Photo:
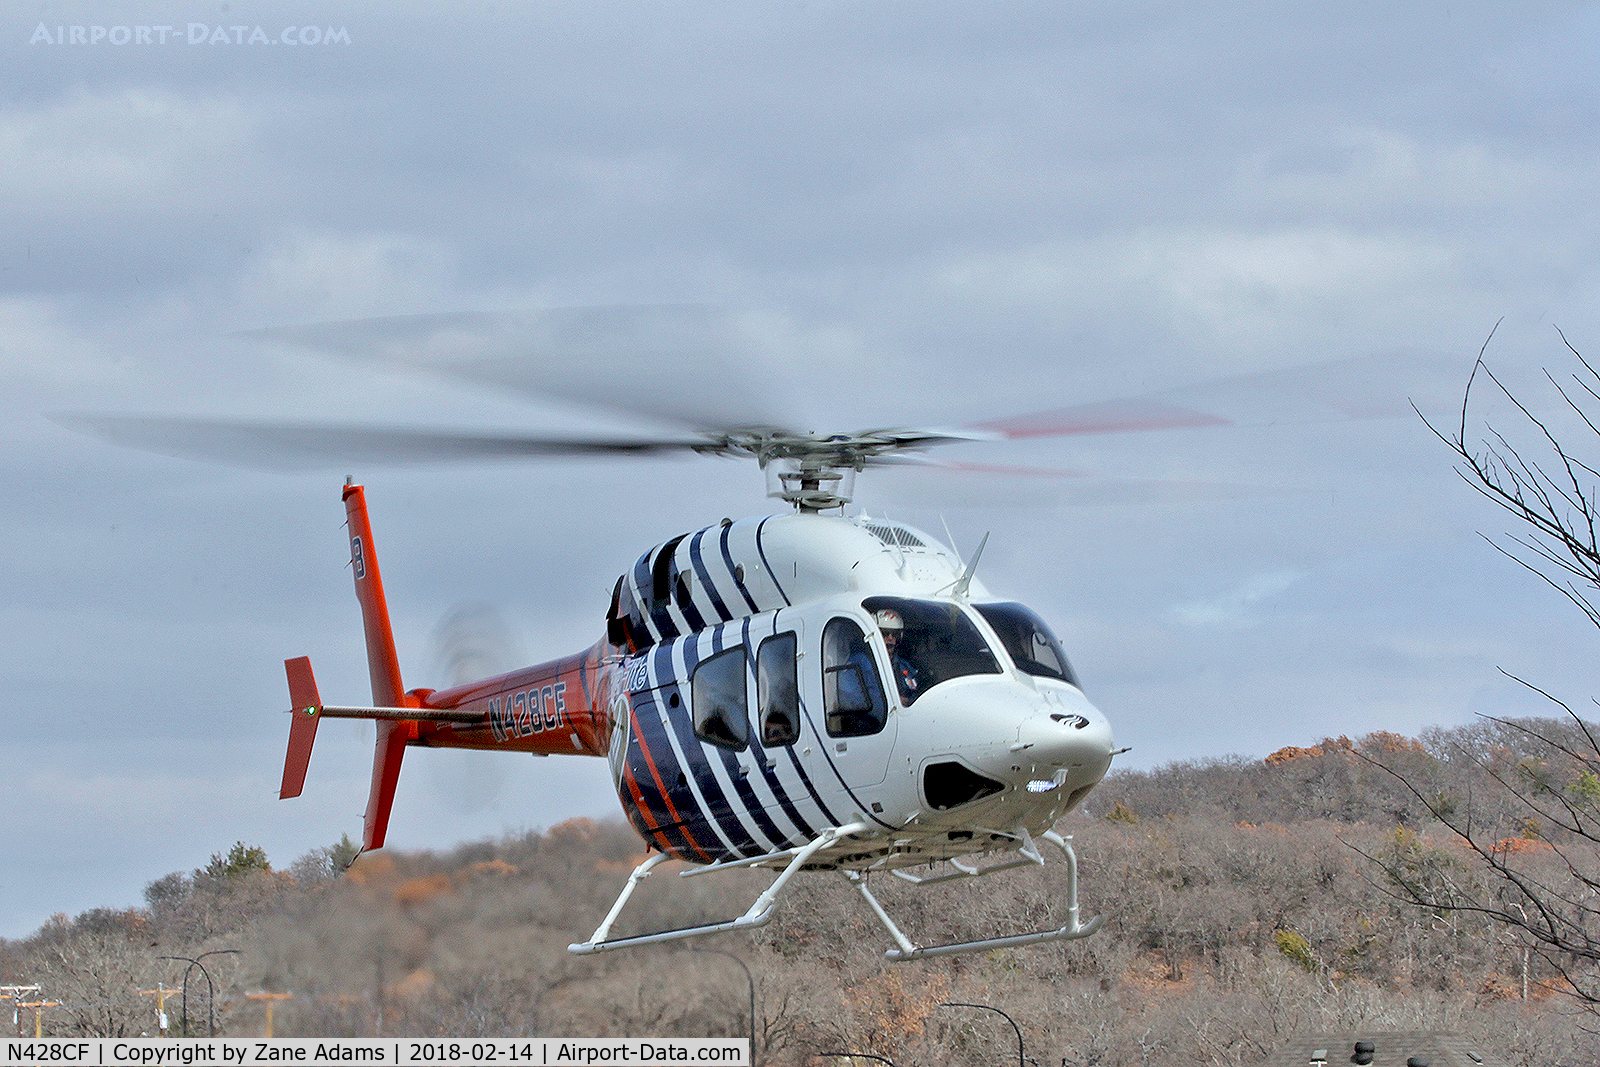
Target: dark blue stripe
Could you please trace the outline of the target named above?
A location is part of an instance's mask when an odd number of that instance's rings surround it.
[[[754,840],[738,818],[737,812],[715,778],[707,756],[706,747],[694,734],[691,714],[681,704],[677,714],[668,716],[668,725],[672,730],[687,764],[686,771],[699,786],[705,805],[701,815],[713,819],[737,854],[743,856],[759,855],[769,851]],[[684,641],[686,653],[694,642]]]
[[[775,572],[767,559],[762,542],[762,531],[770,516],[758,524],[755,534],[756,547],[763,563],[772,579],[775,587],[783,598],[785,605],[792,606],[792,602],[787,596],[778,580]]]
[[[744,582],[739,576],[738,566],[733,559],[730,546],[730,535],[733,528],[731,525],[722,528],[720,539],[721,554],[731,576],[751,612],[759,612],[759,606],[749,591]]]
[[[667,640],[676,635],[675,627],[670,634],[661,630],[659,621],[653,613],[647,613],[646,607],[652,603],[650,594],[653,590],[653,582],[650,567],[650,555],[647,553],[638,560],[633,571],[634,601],[638,613],[637,617],[645,623],[647,630],[654,630],[655,641]]]
[[[809,795],[827,820],[830,826],[843,825],[823,801],[815,784],[811,779],[796,752],[797,745],[787,746],[788,755],[793,768],[804,784]],[[801,701],[801,716],[802,730],[809,728],[813,734],[817,751],[821,753],[831,768],[832,762],[827,753],[827,738],[820,732],[805,706],[803,695]],[[833,768],[836,775],[838,768]]]
[[[755,722],[750,744],[753,756],[760,771],[770,790],[789,819],[808,841],[817,837],[817,832],[800,813],[789,796],[786,789],[773,768],[768,766],[767,752],[760,742],[760,719]],[[747,648],[755,650],[750,638],[750,619],[745,619],[742,628],[742,637]],[[752,672],[757,672],[756,654],[752,654],[748,665]],[[796,846],[804,842],[787,841],[787,846]],[[758,702],[756,712],[759,717],[760,710]],[[774,635],[778,630],[774,624]],[[759,685],[757,691],[759,701]]]
[[[804,785],[809,795],[831,827],[842,825],[840,821],[829,809],[823,801],[795,751],[795,746],[787,746],[787,752],[791,765]]]
[[[870,811],[870,805],[864,803],[854,792],[853,788],[848,785],[819,734],[819,742],[818,749],[838,780],[840,785],[856,804],[863,816],[886,828],[897,829],[894,825],[878,818]]]
[[[699,862],[701,851],[709,851],[714,857],[720,850],[720,846],[711,850],[696,850],[687,835],[686,830],[672,814],[663,795],[658,792],[650,766],[652,762],[670,794],[679,771],[670,749],[663,736],[660,744],[650,745],[644,736],[652,721],[659,723],[660,713],[656,699],[656,690],[632,695],[633,714],[639,728],[631,734],[626,758],[629,770],[639,787],[649,821],[662,828],[649,834],[658,833],[668,841],[671,853]],[[623,785],[624,804],[631,817],[637,809]],[[643,819],[635,821],[635,826],[644,832]]]
[[[692,633],[700,631],[706,627],[707,621],[701,614],[698,607],[693,603],[692,594],[677,603],[688,627],[686,632]],[[673,603],[676,597],[678,582],[672,581],[666,605]],[[673,554],[674,560],[674,570],[680,570],[676,566],[676,553],[682,542],[680,537],[679,546],[675,546]],[[689,582],[682,582],[683,586],[688,589]],[[691,560],[691,571],[693,566]]]
[[[672,647],[670,643],[665,643],[655,647],[649,654],[649,665],[652,676],[649,681],[652,688],[675,684],[676,678],[672,661]]]
[[[713,582],[703,559],[700,547],[702,539],[707,530],[701,530],[695,534],[690,543],[690,557],[695,572],[706,591],[713,608],[717,613],[720,620],[726,621],[733,618],[733,614],[724,603]]]
[[[747,813],[772,843],[773,850],[790,844],[789,835],[778,827],[767,813],[766,808],[750,786],[746,775],[741,773],[737,752],[714,745],[704,745],[704,751],[718,754],[733,786]],[[748,646],[748,620],[743,625],[743,645],[745,652],[746,694],[749,690],[749,679],[753,659]],[[724,628],[719,626],[713,634],[713,641],[720,647]],[[759,758],[759,748],[752,740],[753,757]],[[746,707],[746,730],[750,729]]]
[[[661,641],[669,641],[678,636],[680,632],[667,609],[670,602],[670,591],[667,599],[658,601],[654,597],[653,562],[648,553],[635,568],[635,578],[644,599],[638,602],[648,607],[648,617],[656,630]]]
[[[684,829],[693,835],[703,851],[715,861],[733,856],[710,825],[706,811],[697,800],[688,782],[703,777],[692,763],[694,753],[692,749],[686,750],[691,760],[689,767],[679,764],[668,733],[677,731],[678,724],[687,720],[680,701],[679,708],[672,708],[664,702],[678,689],[674,684],[654,691],[659,713],[639,720],[641,731],[649,735],[642,740],[656,757],[656,762],[673,805],[684,822]],[[680,776],[685,780],[679,785]]]

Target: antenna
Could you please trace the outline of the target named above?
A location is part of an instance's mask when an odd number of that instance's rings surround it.
[[[940,515],[940,521],[946,535],[947,543],[953,551],[957,552],[957,558],[961,554],[949,526],[945,516],[942,512]]]
[[[986,532],[981,540],[970,562],[952,590],[952,596],[959,599],[966,596],[969,586],[990,534]]]

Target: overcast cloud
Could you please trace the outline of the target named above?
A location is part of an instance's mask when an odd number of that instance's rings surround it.
[[[342,533],[342,474],[265,474],[122,450],[45,420],[61,410],[369,420],[468,429],[596,425],[595,411],[237,335],[239,331],[376,315],[606,304],[703,303],[733,309],[757,339],[744,376],[815,428],[961,423],[1149,392],[1226,413],[1236,426],[959,449],[949,459],[1091,471],[1092,480],[863,475],[858,500],[971,547],[993,530],[981,567],[990,589],[1029,602],[1053,622],[1135,766],[1468,721],[1475,713],[1542,713],[1501,667],[1586,704],[1594,636],[1574,611],[1483,542],[1505,525],[1451,473],[1444,450],[1415,417],[1351,418],[1410,396],[1444,422],[1485,336],[1503,318],[1488,357],[1511,380],[1535,389],[1540,365],[1563,366],[1558,324],[1581,350],[1600,351],[1598,8],[1569,3],[1374,5],[943,3],[224,4],[41,3],[0,19],[5,95],[0,107],[0,376],[9,399],[0,671],[11,705],[4,769],[12,788],[0,933],[20,937],[54,912],[137,903],[146,882],[246,840],[280,862],[359,830],[370,763],[369,726],[324,726],[302,800],[276,801],[286,727],[282,659],[309,653],[328,699],[366,700],[366,667]],[[756,470],[699,459],[363,471],[408,685],[435,685],[434,627],[459,604],[492,604],[535,660],[583,648],[599,636],[614,575],[655,542],[719,518],[769,509]],[[390,844],[419,849],[615,809],[603,762],[412,751],[401,781]],[[1372,356],[1356,369],[1206,382]],[[1183,482],[1162,493],[1128,494],[1133,479]],[[722,395],[717,376],[685,387]]]

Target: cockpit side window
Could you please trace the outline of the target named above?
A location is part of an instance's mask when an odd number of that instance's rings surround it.
[[[741,750],[747,746],[749,734],[746,688],[746,657],[744,646],[735,646],[700,662],[696,667],[691,678],[692,699],[691,703],[694,732],[700,739],[725,748]]]
[[[959,606],[952,603],[892,597],[870,597],[863,601],[863,607],[875,617],[890,657],[890,670],[903,704],[909,707],[923,692],[946,680],[972,674],[1000,674],[999,661],[974,623]]]
[[[823,630],[823,688],[826,731],[832,737],[864,736],[879,733],[887,723],[887,705],[877,666],[862,629],[851,619],[840,617],[830,621]]]
[[[1079,687],[1078,681],[1058,640],[1045,623],[1029,609],[1019,603],[975,604],[978,611],[994,630],[1019,670],[1034,676],[1053,678]]]
[[[763,747],[777,747],[791,744],[799,737],[799,693],[797,671],[797,640],[795,632],[786,632],[769,637],[760,644],[757,656],[757,712],[760,725],[760,740]]]

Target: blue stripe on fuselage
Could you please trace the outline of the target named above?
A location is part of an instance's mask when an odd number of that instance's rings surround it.
[[[698,786],[705,805],[701,812],[706,819],[712,820],[738,855],[747,856],[759,855],[772,850],[756,842],[744,825],[713,774],[706,749],[693,730],[692,715],[681,704],[677,714],[668,716],[668,722],[687,766],[686,770]],[[694,654],[692,638],[681,643],[687,660]],[[692,667],[685,663],[686,670],[692,671]],[[670,647],[664,650],[670,654]]]
[[[808,841],[816,837],[816,831],[800,813],[776,772],[767,750],[760,742],[759,684],[757,688],[758,702],[756,710],[757,717],[750,742],[753,757],[769,789],[790,821]],[[756,663],[758,655],[750,636],[750,621],[747,617],[742,624],[742,637],[750,655],[749,666],[752,671],[759,673]],[[802,770],[800,776],[804,784],[809,785]],[[803,842],[789,841],[790,846],[797,846]],[[778,632],[774,616],[774,635]]]
[[[752,613],[760,611],[759,607],[740,575],[739,568],[732,557],[730,543],[730,536],[733,526],[722,527],[720,538],[720,549],[725,564],[738,590]]]
[[[712,607],[723,622],[734,617],[722,599],[712,580],[701,553],[701,542],[708,530],[701,530],[694,535],[690,543],[690,559],[695,572],[706,591]]]
[[[669,793],[680,770],[669,748],[663,743],[651,744],[645,736],[647,732],[660,733],[659,729],[648,732],[647,723],[659,722],[661,715],[657,702],[658,689],[631,694],[635,730],[631,730],[625,757],[628,769],[638,787],[643,803],[643,815],[660,829],[650,834],[658,833],[666,840],[673,854],[697,862],[703,854],[717,855],[721,848],[704,849],[698,840],[690,838],[687,823],[693,821],[680,814],[675,816],[657,785],[657,774]],[[624,788],[622,792],[625,808],[636,810],[638,806]],[[642,833],[645,817],[634,822]]]
[[[762,532],[766,524],[772,516],[768,516],[759,523],[755,532],[755,543],[762,562],[772,580],[775,587],[784,601],[785,605],[792,606],[792,602],[783,589],[779,582],[776,574],[767,558],[762,541]]]

